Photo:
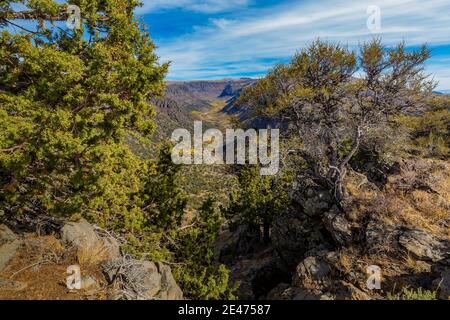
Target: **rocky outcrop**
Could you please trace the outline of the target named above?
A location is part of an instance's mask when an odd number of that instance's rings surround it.
[[[65,224],[61,230],[61,238],[64,243],[74,246],[78,252],[81,252],[85,255],[91,255],[96,260],[101,261],[120,259],[120,246],[115,238],[108,236],[102,236],[97,233],[93,225],[82,219],[76,222],[69,222]]]
[[[311,249],[326,245],[328,243],[323,234],[323,229],[321,224],[305,216],[294,214],[287,214],[277,218],[274,223],[272,233],[272,241],[275,248],[281,257],[290,268],[294,268],[305,256],[305,253]]]
[[[37,293],[39,299],[47,296],[39,289],[47,284],[53,288],[50,299],[60,299],[78,297],[100,297],[109,299],[172,300],[183,300],[183,293],[173,277],[170,267],[162,263],[134,259],[131,255],[121,255],[118,241],[108,232],[94,226],[83,219],[76,222],[66,222],[60,231],[61,240],[51,236],[39,236],[35,234],[24,234],[19,237],[6,226],[0,224],[0,293],[4,290],[12,295],[12,299],[19,298],[34,298],[27,294]],[[69,276],[81,271],[81,282],[79,288],[73,287],[66,289],[64,281],[61,282],[61,275],[66,271]],[[36,272],[45,264],[47,272]],[[38,283],[39,279],[46,281],[45,285]],[[14,261],[14,269],[5,267],[12,266],[10,261]],[[29,261],[20,257],[29,257]],[[25,290],[31,284],[32,288]]]
[[[14,232],[9,229],[6,225],[0,225],[0,245],[2,245],[6,243],[12,242],[18,239]]]
[[[66,243],[74,246],[78,249],[82,249],[89,250],[94,248],[100,245],[100,240],[95,231],[92,225],[88,223],[85,219],[82,219],[77,222],[69,222],[65,224],[61,231],[61,237],[62,241]]]
[[[450,300],[450,260],[447,260],[445,263],[434,267],[432,271],[437,277],[436,278],[433,283],[434,288],[435,287],[439,289],[438,290],[439,298],[443,300]]]
[[[20,241],[14,233],[5,225],[0,225],[0,271],[6,268],[11,260],[15,255],[20,246]]]
[[[324,214],[323,219],[324,226],[331,235],[337,244],[341,246],[345,246],[349,244],[353,241],[352,225],[338,209],[334,207],[334,209]]]
[[[233,87],[231,83],[228,83],[225,87],[221,94],[220,93],[219,98],[231,97],[235,94],[234,93]]]
[[[122,260],[110,261],[104,263],[102,267],[109,284],[115,286],[118,290],[116,294],[116,298],[139,300],[183,300],[183,294],[173,277],[170,267],[162,263],[155,263],[148,261],[134,259],[130,256],[124,256]]]
[[[450,247],[443,241],[432,235],[428,233],[423,230],[417,229],[408,229],[400,234],[399,239],[399,244],[408,252],[414,255],[417,259],[422,260],[426,260],[436,262],[443,260],[445,256],[450,254]]]
[[[157,299],[164,300],[183,300],[183,295],[182,291],[176,282],[172,274],[171,269],[168,265],[158,262],[157,265],[158,271],[161,275],[161,288],[156,297]]]
[[[328,263],[320,256],[311,256],[302,261],[297,267],[296,271],[293,278],[293,284],[297,286],[304,286],[305,282],[316,281],[320,281],[325,279],[331,274],[331,269]]]

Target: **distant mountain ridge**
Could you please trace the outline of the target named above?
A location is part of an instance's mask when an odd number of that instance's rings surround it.
[[[242,78],[240,79],[206,80],[184,81],[168,81],[165,96],[154,101],[156,108],[156,122],[158,126],[158,135],[162,138],[169,137],[172,131],[178,128],[192,128],[194,120],[200,120],[195,117],[195,113],[208,111],[212,106],[214,102],[221,101],[226,102],[226,106],[223,111],[229,113],[234,113],[234,103],[244,87],[255,84],[256,80],[249,78]]]

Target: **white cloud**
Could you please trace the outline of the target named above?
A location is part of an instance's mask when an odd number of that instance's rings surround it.
[[[166,9],[181,8],[192,11],[206,13],[216,13],[228,11],[235,8],[244,6],[248,4],[250,0],[205,0],[201,1],[197,0],[143,0],[143,6],[137,10],[137,14],[143,14],[162,9]]]
[[[216,27],[220,29],[226,29],[228,26],[233,25],[231,24],[235,22],[232,20],[226,19],[220,18],[222,19],[210,19],[210,22]]]
[[[382,28],[379,34],[388,46],[404,40],[410,45],[418,45],[426,42],[431,45],[440,45],[450,43],[450,14],[450,0],[373,0],[367,1],[335,0],[326,2],[318,1],[294,1],[289,4],[274,6],[263,9],[248,9],[234,16],[232,21],[224,19],[211,19],[209,26],[196,28],[194,32],[175,39],[160,42],[159,54],[163,60],[173,60],[170,74],[171,78],[205,78],[226,76],[231,73],[248,72],[264,73],[273,63],[273,59],[277,58],[281,61],[292,55],[295,51],[319,37],[326,40],[339,41],[352,47],[374,36],[366,24],[368,17],[366,10],[369,5],[377,5],[381,8]],[[447,63],[438,63],[429,69],[441,83],[440,88],[450,88],[450,68]],[[180,0],[184,5],[194,7],[194,1]],[[203,10],[210,4],[219,1],[203,1]],[[230,1],[235,4],[240,1]]]

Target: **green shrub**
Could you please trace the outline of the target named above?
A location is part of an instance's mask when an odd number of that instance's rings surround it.
[[[270,241],[270,229],[275,218],[286,211],[289,207],[290,203],[290,198],[287,192],[287,184],[288,180],[287,176],[261,176],[258,167],[249,167],[241,170],[239,178],[239,187],[231,193],[229,206],[223,209],[224,213],[231,223],[232,227],[239,225],[247,225],[257,230],[263,229],[261,238],[267,243]]]
[[[415,289],[411,288],[403,288],[403,289],[400,293],[396,294],[388,294],[388,300],[417,300],[424,301],[433,300],[437,300],[437,293],[436,291],[432,291],[426,290],[422,288]]]
[[[217,265],[214,260],[214,246],[223,222],[223,218],[218,210],[215,207],[214,202],[211,198],[205,201],[199,212],[198,216],[194,218],[190,227],[186,228],[180,238],[180,242],[177,246],[176,253],[176,260],[182,263],[179,267],[175,269],[175,276],[182,286],[184,290],[185,295],[197,299],[234,299],[235,286],[229,286],[229,272],[224,265]]]

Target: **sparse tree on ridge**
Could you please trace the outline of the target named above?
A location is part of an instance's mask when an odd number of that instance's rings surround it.
[[[294,151],[300,155],[306,165],[299,172],[299,178],[308,178],[319,186],[331,191],[338,206],[342,205],[345,197],[344,182],[350,162],[363,145],[373,136],[381,133],[391,125],[392,116],[397,115],[406,109],[417,105],[434,87],[434,83],[428,79],[424,71],[424,63],[430,56],[429,50],[424,46],[416,51],[408,51],[404,42],[393,48],[385,48],[379,39],[375,39],[362,45],[358,53],[338,44],[329,43],[318,40],[295,55],[289,64],[276,67],[253,87],[246,89],[240,99],[240,103],[247,105],[258,113],[272,116],[279,116],[289,127],[289,131],[297,134],[302,142]]]

